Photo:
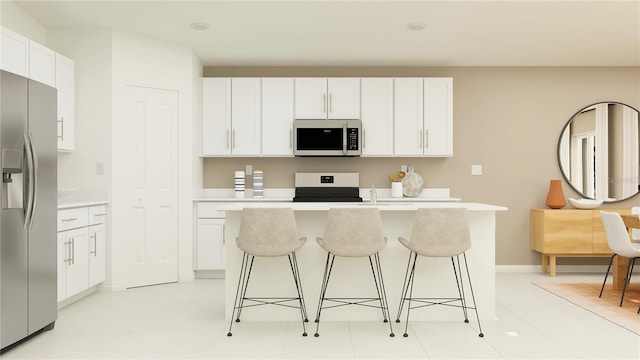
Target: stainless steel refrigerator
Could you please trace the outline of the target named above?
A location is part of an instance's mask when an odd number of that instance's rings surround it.
[[[2,171],[2,187],[0,197],[0,350],[5,348],[42,330],[52,329],[57,318],[57,140],[57,90],[49,86],[2,70],[0,82],[0,167]]]

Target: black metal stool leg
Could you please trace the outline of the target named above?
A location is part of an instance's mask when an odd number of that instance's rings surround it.
[[[248,255],[251,256],[251,260],[249,264],[249,268],[247,273],[246,271],[246,279],[243,285],[243,290],[240,297],[239,302],[240,300],[237,315],[236,322],[240,322],[240,318],[242,310],[244,306],[244,302],[246,298],[246,292],[248,288],[248,285],[252,270],[254,261],[256,256]]]
[[[335,255],[328,253],[327,260],[325,267],[325,280],[322,285],[320,295],[316,319],[316,331],[313,337],[319,337],[319,331],[318,333],[319,326],[322,307],[325,298],[326,292],[330,278],[333,265],[335,259]]]
[[[633,259],[629,259],[628,267],[624,285],[623,288],[622,294],[619,307],[620,306],[622,306],[623,301],[625,294],[627,286],[630,281],[635,263],[635,258],[631,258]]]
[[[411,257],[413,254],[413,252],[410,252],[406,270],[405,273],[405,277],[403,281],[403,288],[401,294],[400,303],[396,319],[396,323],[399,323],[402,310],[403,310],[404,302],[405,299],[407,294],[408,286],[410,279],[408,281],[410,270],[411,261]]]
[[[377,252],[375,256],[377,272],[378,274],[381,294],[382,296],[381,301],[381,305],[383,308],[383,315],[385,322],[389,322],[390,332],[390,337],[394,337],[395,335],[393,331],[393,328],[390,321],[390,316],[387,298],[386,295],[386,290],[382,273],[382,270],[379,255]]]
[[[302,321],[303,331],[303,336],[307,336],[306,327],[305,329],[306,311],[304,305],[303,299],[301,293],[301,284],[299,280],[299,273],[297,273],[297,263],[294,267],[294,262],[296,262],[295,253],[291,253],[293,254],[288,255],[289,264],[292,271],[293,278],[296,288],[298,296],[297,299],[299,302],[299,307]]]
[[[413,264],[411,268],[410,281],[409,279],[410,284],[408,284],[409,290],[409,296],[407,299],[408,301],[407,312],[405,328],[405,333],[404,331],[403,337],[408,337],[408,331],[409,315],[411,308],[411,303],[413,291],[413,286],[415,278],[414,276],[415,274],[415,269],[417,258],[417,253],[414,253],[414,255]]]
[[[302,309],[304,316],[304,322],[309,322],[309,318],[307,315],[307,305],[304,300],[304,293],[302,290],[302,281],[300,278],[300,270],[298,267],[298,259],[296,256],[296,252],[292,253],[293,264],[297,278],[296,289],[299,289],[300,293],[299,292],[300,298],[300,305]]]
[[[383,317],[383,322],[387,323],[388,319],[387,315],[385,311],[385,305],[383,301],[382,290],[382,284],[378,278],[380,273],[379,266],[379,259],[376,259],[376,264],[375,269],[372,261],[371,256],[368,256],[375,286],[378,298],[377,298],[379,302]]]
[[[468,265],[466,257],[466,253],[463,253],[463,257],[468,280],[469,282],[469,287],[471,292],[474,309],[474,311],[475,311],[479,329],[479,337],[484,337],[482,330],[480,321],[475,297],[469,272]]]
[[[464,322],[467,323],[469,322],[468,317],[463,281],[462,276],[462,270],[460,266],[459,256],[456,256],[457,264],[457,269],[456,264],[453,257],[451,257],[452,264],[457,287],[459,294],[464,317]]]
[[[232,327],[237,309],[239,309],[239,297],[241,293],[241,288],[243,288],[245,274],[248,257],[248,254],[244,253],[243,258],[241,265],[240,275],[239,273],[237,288],[230,322],[229,330],[227,336],[232,336]]]
[[[600,291],[599,297],[601,297],[605,286],[606,281],[608,277],[609,272],[613,262],[614,258],[617,254],[614,253],[611,257],[610,260],[605,277]]]

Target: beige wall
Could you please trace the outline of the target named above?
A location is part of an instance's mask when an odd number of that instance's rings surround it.
[[[204,158],[203,187],[233,187],[233,171],[243,169],[247,163],[265,171],[265,187],[293,187],[293,174],[298,171],[358,171],[361,175],[361,187],[390,187],[386,175],[399,169],[401,164],[412,164],[423,177],[427,187],[449,187],[453,197],[458,197],[467,202],[479,202],[507,206],[509,211],[497,214],[497,231],[496,264],[501,265],[520,265],[539,264],[540,256],[530,250],[530,230],[529,209],[544,206],[550,179],[562,179],[557,159],[557,144],[561,131],[571,116],[584,106],[601,101],[618,101],[640,109],[640,68],[583,68],[561,67],[530,68],[514,67],[412,68],[370,68],[366,67],[342,68],[237,68],[205,67],[203,76],[417,76],[445,76],[454,78],[454,158]],[[627,208],[640,204],[640,197],[635,197],[622,203],[604,204],[603,208]],[[568,259],[559,263],[602,263],[601,259]],[[483,165],[483,176],[470,176],[471,164]],[[577,196],[563,179],[563,188],[566,198]]]

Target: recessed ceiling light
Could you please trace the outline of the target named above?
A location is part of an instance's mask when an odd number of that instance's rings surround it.
[[[406,26],[409,30],[418,31],[420,31],[424,29],[425,27],[425,25],[421,23],[411,23]]]
[[[208,23],[200,22],[195,22],[190,24],[190,27],[195,30],[202,31],[206,30],[210,28],[210,26]]]

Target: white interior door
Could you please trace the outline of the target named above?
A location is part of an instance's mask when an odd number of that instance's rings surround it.
[[[176,91],[127,86],[127,123],[131,131],[129,141],[117,145],[126,149],[129,159],[127,163],[128,205],[126,209],[128,227],[118,230],[128,232],[124,237],[129,242],[130,264],[128,287],[144,286],[178,281],[178,220],[177,205],[178,193],[177,189],[178,117],[178,95]]]

